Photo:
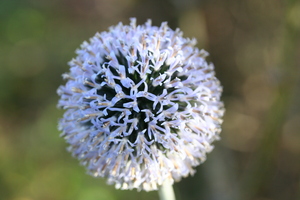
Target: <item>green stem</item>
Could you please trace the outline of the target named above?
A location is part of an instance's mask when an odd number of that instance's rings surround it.
[[[159,196],[160,200],[176,200],[175,197],[174,191],[171,183],[167,180],[160,186],[158,193],[159,193]]]

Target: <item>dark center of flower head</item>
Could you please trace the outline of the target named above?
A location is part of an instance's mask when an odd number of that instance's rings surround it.
[[[125,77],[132,81],[129,87],[121,82],[119,70],[109,64],[110,60],[106,57],[103,62],[102,65],[104,69],[102,72],[97,72],[94,82],[104,85],[101,88],[97,89],[97,94],[108,101],[113,101],[115,97],[119,97],[112,107],[114,109],[107,109],[105,115],[97,118],[99,122],[103,121],[102,126],[107,126],[109,123],[109,131],[114,132],[119,126],[110,124],[110,121],[105,122],[105,119],[113,119],[111,118],[117,119],[117,123],[126,124],[124,112],[118,111],[116,109],[124,109],[124,105],[129,105],[128,109],[130,112],[126,119],[127,121],[131,121],[133,119],[138,119],[137,123],[128,122],[127,127],[125,132],[132,132],[126,136],[122,135],[115,137],[120,139],[126,137],[132,144],[136,141],[138,134],[142,131],[147,129],[152,118],[157,117],[162,111],[170,108],[175,102],[178,106],[177,111],[183,111],[187,105],[185,102],[175,101],[167,103],[167,95],[175,91],[175,87],[170,87],[166,88],[163,83],[153,84],[154,81],[161,82],[167,79],[171,82],[176,82],[186,80],[188,76],[180,75],[176,70],[173,74],[168,74],[160,80],[156,80],[171,67],[163,63],[158,70],[151,69],[155,64],[150,60],[147,61],[151,72],[144,77],[143,79],[137,71],[130,73],[129,70],[128,61],[124,55],[120,52],[116,57],[118,64],[124,66],[125,70]],[[142,69],[141,65],[142,59],[138,51],[136,52],[137,58],[133,64],[140,72]],[[162,122],[171,121],[175,116],[171,115],[160,120],[156,121],[156,125],[163,129]],[[120,86],[121,93],[118,94],[113,86],[108,83],[108,79],[112,79],[114,83]],[[132,96],[132,89],[134,86],[138,93],[134,94],[135,100],[127,97]],[[85,121],[83,124],[88,127],[92,125],[91,121]],[[149,142],[154,139],[149,137],[149,134],[145,134],[146,138]],[[85,84],[86,89],[91,89],[94,87],[89,84]],[[174,134],[178,131],[175,127],[170,127],[170,128]],[[103,111],[107,108],[104,106],[97,109],[100,111]],[[145,98],[150,93],[154,99]],[[111,77],[107,77],[106,71],[110,71]],[[172,95],[181,94],[185,94],[182,92],[177,92]],[[162,130],[155,129],[162,134],[165,134]],[[86,98],[86,102],[88,103],[91,101]],[[159,144],[155,144],[161,148],[162,148]],[[151,56],[151,52],[147,53]],[[192,99],[191,102],[195,102]]]

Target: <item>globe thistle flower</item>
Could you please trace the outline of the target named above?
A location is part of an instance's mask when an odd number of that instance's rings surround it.
[[[145,24],[137,26],[134,18],[129,25],[119,24],[110,28],[107,32],[98,33],[76,51],[77,57],[69,62],[70,72],[63,75],[67,81],[65,85],[59,87],[58,92],[60,96],[58,106],[66,110],[58,126],[69,146],[68,150],[86,167],[88,173],[96,177],[106,177],[109,184],[115,184],[116,188],[125,189],[154,190],[166,180],[172,183],[195,172],[194,167],[205,161],[207,153],[211,151],[213,147],[211,143],[219,138],[221,120],[224,111],[223,104],[220,100],[222,88],[214,73],[214,66],[206,62],[205,58],[208,53],[195,47],[196,41],[182,37],[180,29],[173,30],[168,27],[166,23],[162,23],[160,27],[152,26],[149,19]]]

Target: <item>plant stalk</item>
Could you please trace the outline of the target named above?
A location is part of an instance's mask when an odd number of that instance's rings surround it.
[[[174,191],[172,185],[169,180],[166,180],[160,187],[158,192],[159,194],[159,199],[162,200],[176,200],[175,197]]]

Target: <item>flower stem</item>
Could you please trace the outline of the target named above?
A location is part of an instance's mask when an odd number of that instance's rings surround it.
[[[159,196],[160,200],[176,200],[175,197],[174,191],[171,183],[167,180],[160,186],[158,193],[159,193]]]

